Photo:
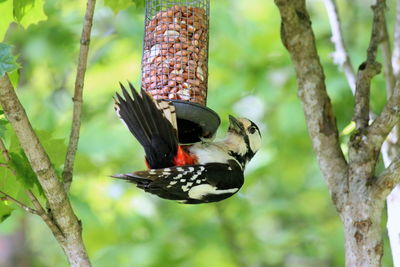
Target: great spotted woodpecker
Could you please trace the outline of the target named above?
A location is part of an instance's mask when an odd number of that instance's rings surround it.
[[[130,83],[133,99],[121,84],[123,97],[117,93],[116,98],[116,112],[132,133],[143,147],[146,155],[145,159],[148,166],[148,170],[122,174],[117,174],[111,177],[127,180],[135,184],[139,188],[163,198],[190,204],[195,204],[220,201],[229,197],[238,192],[244,182],[244,170],[247,164],[259,149],[261,145],[261,136],[259,128],[252,121],[242,118],[237,119],[229,115],[230,123],[226,137],[220,141],[214,142],[206,140],[189,145],[180,145],[177,138],[176,119],[174,112],[173,105],[165,101],[154,101],[147,93],[142,90],[141,97]],[[169,115],[162,111],[161,103],[171,107]]]

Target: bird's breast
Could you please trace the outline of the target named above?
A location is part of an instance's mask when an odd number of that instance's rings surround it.
[[[213,162],[218,163],[226,163],[233,158],[220,147],[215,145],[214,145],[199,143],[201,144],[195,144],[188,148],[189,153],[193,154],[197,159],[197,163],[200,164],[204,164]]]

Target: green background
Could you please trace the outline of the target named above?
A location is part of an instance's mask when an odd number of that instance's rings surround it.
[[[226,131],[229,114],[248,117],[260,124],[264,145],[247,168],[245,185],[237,195],[219,204],[185,205],[159,199],[143,192],[129,184],[109,178],[111,174],[144,169],[143,151],[114,113],[112,95],[118,90],[118,82],[130,81],[139,88],[144,16],[144,3],[125,0],[114,1],[108,0],[97,2],[84,93],[84,106],[80,143],[70,197],[78,217],[82,220],[84,240],[94,266],[186,266],[229,267],[243,263],[247,266],[344,266],[344,239],[340,220],[331,202],[326,185],[317,165],[311,146],[297,92],[295,74],[289,57],[280,40],[280,16],[272,0],[211,0],[208,106],[216,111],[223,119],[218,137]],[[72,113],[72,97],[83,17],[85,9],[85,1],[71,0],[26,0],[22,1],[0,0],[0,35],[4,34],[11,19],[17,20],[21,25],[14,24],[5,36],[5,42],[13,46],[13,52],[22,68],[10,74],[19,96],[35,129],[45,143],[55,167],[61,170],[64,158]],[[327,86],[337,120],[343,151],[347,151],[348,132],[342,130],[352,121],[353,97],[343,75],[332,62],[333,46],[330,41],[330,28],[322,1],[307,1],[322,64],[325,70]],[[7,201],[0,206],[4,214],[15,208],[14,212],[0,224],[0,242],[4,242],[22,233],[26,241],[25,251],[32,266],[67,266],[66,259],[54,238],[39,217],[26,214]],[[355,68],[365,59],[370,35],[372,13],[366,0],[348,1],[340,0],[339,4],[346,43]],[[0,188],[25,202],[21,186],[34,187],[34,177],[28,180],[31,170],[25,166],[17,181],[7,170],[0,169]],[[379,113],[385,102],[385,86],[382,74],[373,80],[371,103],[373,111]],[[18,162],[26,163],[9,126],[4,122],[0,132]],[[394,21],[395,1],[388,1],[387,18],[391,34]],[[385,225],[381,225],[385,235],[384,266],[392,266]]]

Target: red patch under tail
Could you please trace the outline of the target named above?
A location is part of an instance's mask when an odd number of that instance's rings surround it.
[[[193,165],[197,163],[197,158],[194,156],[183,150],[181,146],[178,146],[177,154],[176,155],[174,159],[174,166],[178,166]]]

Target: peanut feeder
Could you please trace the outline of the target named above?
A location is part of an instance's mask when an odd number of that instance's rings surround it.
[[[157,0],[146,0],[145,29],[142,63],[142,88],[149,93],[156,99],[164,99],[168,101],[172,101],[176,108],[178,121],[179,138],[182,143],[187,143],[199,141],[201,137],[211,137],[219,126],[220,120],[217,114],[206,106],[208,73],[208,48],[209,0],[183,1]]]

